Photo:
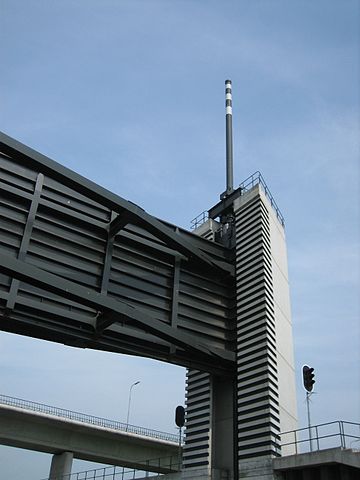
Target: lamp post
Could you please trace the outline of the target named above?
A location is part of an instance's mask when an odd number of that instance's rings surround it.
[[[130,412],[131,400],[132,391],[133,387],[139,384],[140,382],[141,381],[137,381],[131,385],[129,391],[128,409],[127,413],[126,430],[128,429],[129,421]]]

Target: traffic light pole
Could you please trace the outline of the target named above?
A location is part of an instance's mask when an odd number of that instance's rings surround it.
[[[179,430],[179,452],[178,454],[179,460],[178,459],[179,464],[179,471],[181,471],[182,465],[182,428],[180,425]]]
[[[310,445],[310,449],[311,453],[313,451],[312,440],[311,424],[310,411],[310,400],[311,392],[308,392],[307,390],[306,395],[307,411],[308,423],[309,439]]]
[[[185,424],[185,411],[184,407],[180,405],[176,407],[175,414],[175,422],[176,424],[179,428],[179,449],[178,453],[179,471],[181,470],[182,464],[182,428]]]

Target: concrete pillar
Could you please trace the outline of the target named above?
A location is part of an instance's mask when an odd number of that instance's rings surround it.
[[[234,424],[234,391],[235,383],[232,378],[225,378],[213,377],[212,386],[213,392],[212,426],[213,432],[211,449],[212,457],[211,468],[228,472],[228,478],[234,478]]]
[[[53,455],[50,471],[50,480],[68,480],[66,478],[62,478],[66,475],[68,475],[70,480],[73,458],[73,452],[61,452],[63,453]]]
[[[187,404],[185,444],[183,458],[184,478],[194,479],[198,480],[212,478],[212,479],[223,478],[230,480],[234,479],[234,380],[230,378],[222,378],[206,373],[193,370],[189,370],[187,374]]]

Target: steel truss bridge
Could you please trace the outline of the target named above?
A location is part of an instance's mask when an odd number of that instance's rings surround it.
[[[0,133],[0,330],[75,346],[148,357],[225,376],[233,376],[235,367],[235,313],[233,252],[229,249],[151,216],[138,206],[108,191],[6,135]]]

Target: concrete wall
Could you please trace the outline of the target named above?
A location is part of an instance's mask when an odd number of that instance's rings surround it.
[[[354,451],[350,449],[345,449],[340,447],[338,448],[332,448],[319,451],[311,452],[283,457],[277,459],[273,459],[273,465],[274,471],[287,471],[295,469],[312,467],[329,465],[340,464],[358,469],[358,478],[360,478],[360,451]]]
[[[271,206],[269,201],[261,188],[260,193],[263,203],[267,204],[270,216],[271,253],[272,267],[273,290],[275,314],[277,366],[278,374],[278,383],[280,418],[280,431],[284,432],[298,429],[294,357],[292,326],[290,300],[286,243],[285,232],[284,228],[279,221],[274,210]],[[282,447],[281,454],[284,455],[295,453],[294,446]]]

